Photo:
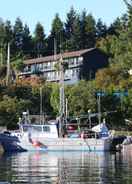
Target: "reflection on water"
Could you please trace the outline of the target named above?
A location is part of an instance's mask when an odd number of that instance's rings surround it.
[[[24,152],[26,153],[21,153],[9,155],[4,155],[0,157],[0,181],[7,181],[13,184],[35,184],[37,183],[48,184],[104,184],[118,183],[119,184],[132,183],[132,171],[131,173],[132,165],[132,152],[111,154],[109,153],[95,153],[89,152],[91,153],[81,152],[61,152],[57,153],[57,152],[44,153],[40,152],[36,153],[32,152]]]

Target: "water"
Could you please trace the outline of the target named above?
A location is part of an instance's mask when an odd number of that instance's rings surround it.
[[[95,153],[67,152],[63,153],[63,152],[59,153],[55,152],[49,153],[36,152],[38,153],[30,152],[24,152],[26,153],[21,153],[9,155],[2,155],[0,158],[0,184],[3,182],[8,182],[12,184],[128,184],[132,183],[132,152],[118,153],[114,154],[108,153]]]

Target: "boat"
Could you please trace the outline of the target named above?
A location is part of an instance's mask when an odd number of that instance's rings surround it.
[[[98,132],[96,127],[90,130],[89,129],[81,131],[82,130],[77,130],[73,128],[68,129],[67,133],[62,136],[59,135],[59,128],[57,122],[57,121],[48,122],[47,124],[31,124],[31,122],[25,118],[20,121],[19,123],[19,129],[16,131],[9,131],[11,132],[6,131],[2,133],[0,133],[0,140],[1,144],[6,152],[23,151],[110,151],[112,140],[111,135],[110,137],[108,129],[105,124],[105,123],[98,125]],[[27,116],[26,112],[23,116]]]

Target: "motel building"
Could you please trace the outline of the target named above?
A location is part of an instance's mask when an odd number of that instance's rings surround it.
[[[62,54],[63,62],[66,62],[68,67],[65,71],[64,76],[65,85],[66,84],[74,84],[78,82],[81,79],[91,80],[91,79],[95,78],[95,73],[96,75],[97,70],[105,67],[108,66],[108,59],[107,55],[100,50],[96,48],[92,48],[90,49],[86,49],[77,51],[67,52],[66,52]],[[59,71],[57,71],[56,66],[60,61],[61,54],[56,54],[58,55],[54,55],[43,57],[38,58],[30,59],[24,61],[25,67],[23,71],[19,74],[19,78],[24,78],[38,76],[45,79],[46,81],[51,82],[58,82],[59,80]]]

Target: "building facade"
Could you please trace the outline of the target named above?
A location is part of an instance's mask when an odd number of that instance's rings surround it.
[[[85,79],[88,80],[94,78],[95,76],[96,71],[101,68],[106,67],[108,64],[108,58],[103,52],[96,48],[90,48],[92,49],[79,50],[81,51],[66,52],[61,55],[60,56],[60,54],[49,56],[33,59],[26,60],[24,61],[25,67],[22,73],[19,74],[19,77],[31,77],[35,75],[39,76],[50,82],[58,82],[60,79],[59,72],[56,67],[57,65],[60,61],[61,56],[62,56],[64,64],[65,63],[67,63],[67,69],[65,70],[64,79],[65,83],[69,84],[73,84],[77,82],[81,79]]]

